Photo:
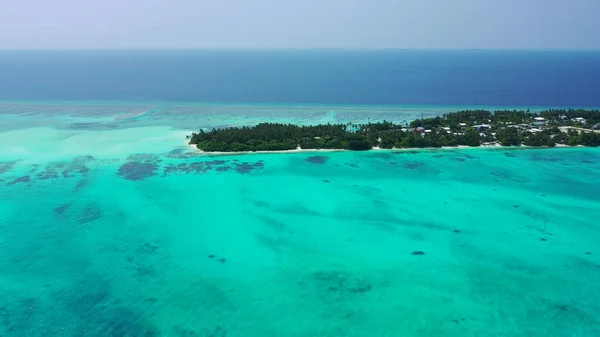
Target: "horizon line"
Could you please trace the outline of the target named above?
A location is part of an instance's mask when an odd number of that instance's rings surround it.
[[[325,47],[306,48],[290,47],[251,48],[220,47],[222,48],[210,47],[188,48],[172,48],[168,47],[164,48],[126,48],[108,47],[106,48],[0,48],[0,52],[25,52],[64,51],[600,51],[600,47],[594,48],[395,48],[389,47],[373,48],[333,47],[329,48]]]

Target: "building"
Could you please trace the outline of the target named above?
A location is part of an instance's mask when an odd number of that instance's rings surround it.
[[[596,123],[596,124],[592,126],[592,129],[600,129],[600,123]]]
[[[460,127],[465,127],[468,125],[465,123],[458,123]]]
[[[586,124],[586,119],[579,117],[575,118],[574,119],[573,117],[572,122],[583,124]]]
[[[532,125],[539,126],[545,125],[547,122],[545,118],[541,117],[535,117],[533,122]]]
[[[473,127],[476,131],[480,132],[485,131],[489,131],[490,127],[490,125],[486,124],[482,124],[478,125],[474,125]]]

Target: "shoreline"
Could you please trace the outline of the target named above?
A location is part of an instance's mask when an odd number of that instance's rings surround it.
[[[344,152],[354,152],[361,153],[373,151],[401,152],[420,151],[460,150],[473,149],[500,150],[516,150],[539,149],[573,148],[588,148],[582,145],[571,146],[563,144],[558,144],[554,147],[550,147],[546,146],[542,147],[538,147],[522,145],[516,146],[503,146],[499,144],[491,145],[483,145],[478,147],[472,146],[438,147],[416,148],[402,148],[382,149],[378,147],[375,147],[370,150],[360,151],[353,151],[345,149],[303,149],[299,148],[292,150],[262,151],[243,151],[221,152],[209,152],[200,150],[194,145],[186,142],[186,145],[196,151],[196,155],[207,156],[247,155],[250,154],[285,154],[308,153],[321,153]]]

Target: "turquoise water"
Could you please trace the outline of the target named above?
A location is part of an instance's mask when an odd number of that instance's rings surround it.
[[[189,107],[174,111],[150,105],[150,110],[127,107],[56,107],[3,105],[0,109],[3,118],[0,148],[0,336],[528,336],[600,336],[600,226],[600,150],[584,148],[537,149],[470,149],[411,151],[332,152],[214,156],[199,155],[183,142],[185,134],[197,127],[240,122],[249,123],[256,110],[232,110],[226,115],[209,118]],[[273,109],[261,110],[263,120],[296,120],[308,123],[342,117],[317,108],[287,117]],[[344,115],[363,120],[366,115],[344,110]],[[409,116],[413,111],[388,111]]]

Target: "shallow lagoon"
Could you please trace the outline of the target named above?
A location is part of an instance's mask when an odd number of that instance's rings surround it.
[[[560,336],[597,336],[600,332],[600,251],[597,246],[600,239],[600,150],[580,148],[538,150],[472,149],[425,151],[389,151],[199,156],[182,141],[189,128],[249,121],[250,113],[203,120],[186,111],[170,119],[168,109],[151,118],[138,108],[69,107],[71,114],[55,114],[61,107],[24,109],[22,105],[3,105],[3,116],[11,115],[0,136],[0,335],[15,336]],[[294,118],[308,123],[328,119],[328,112],[321,110]],[[274,113],[259,118],[282,120]],[[357,121],[366,115],[354,114]]]

